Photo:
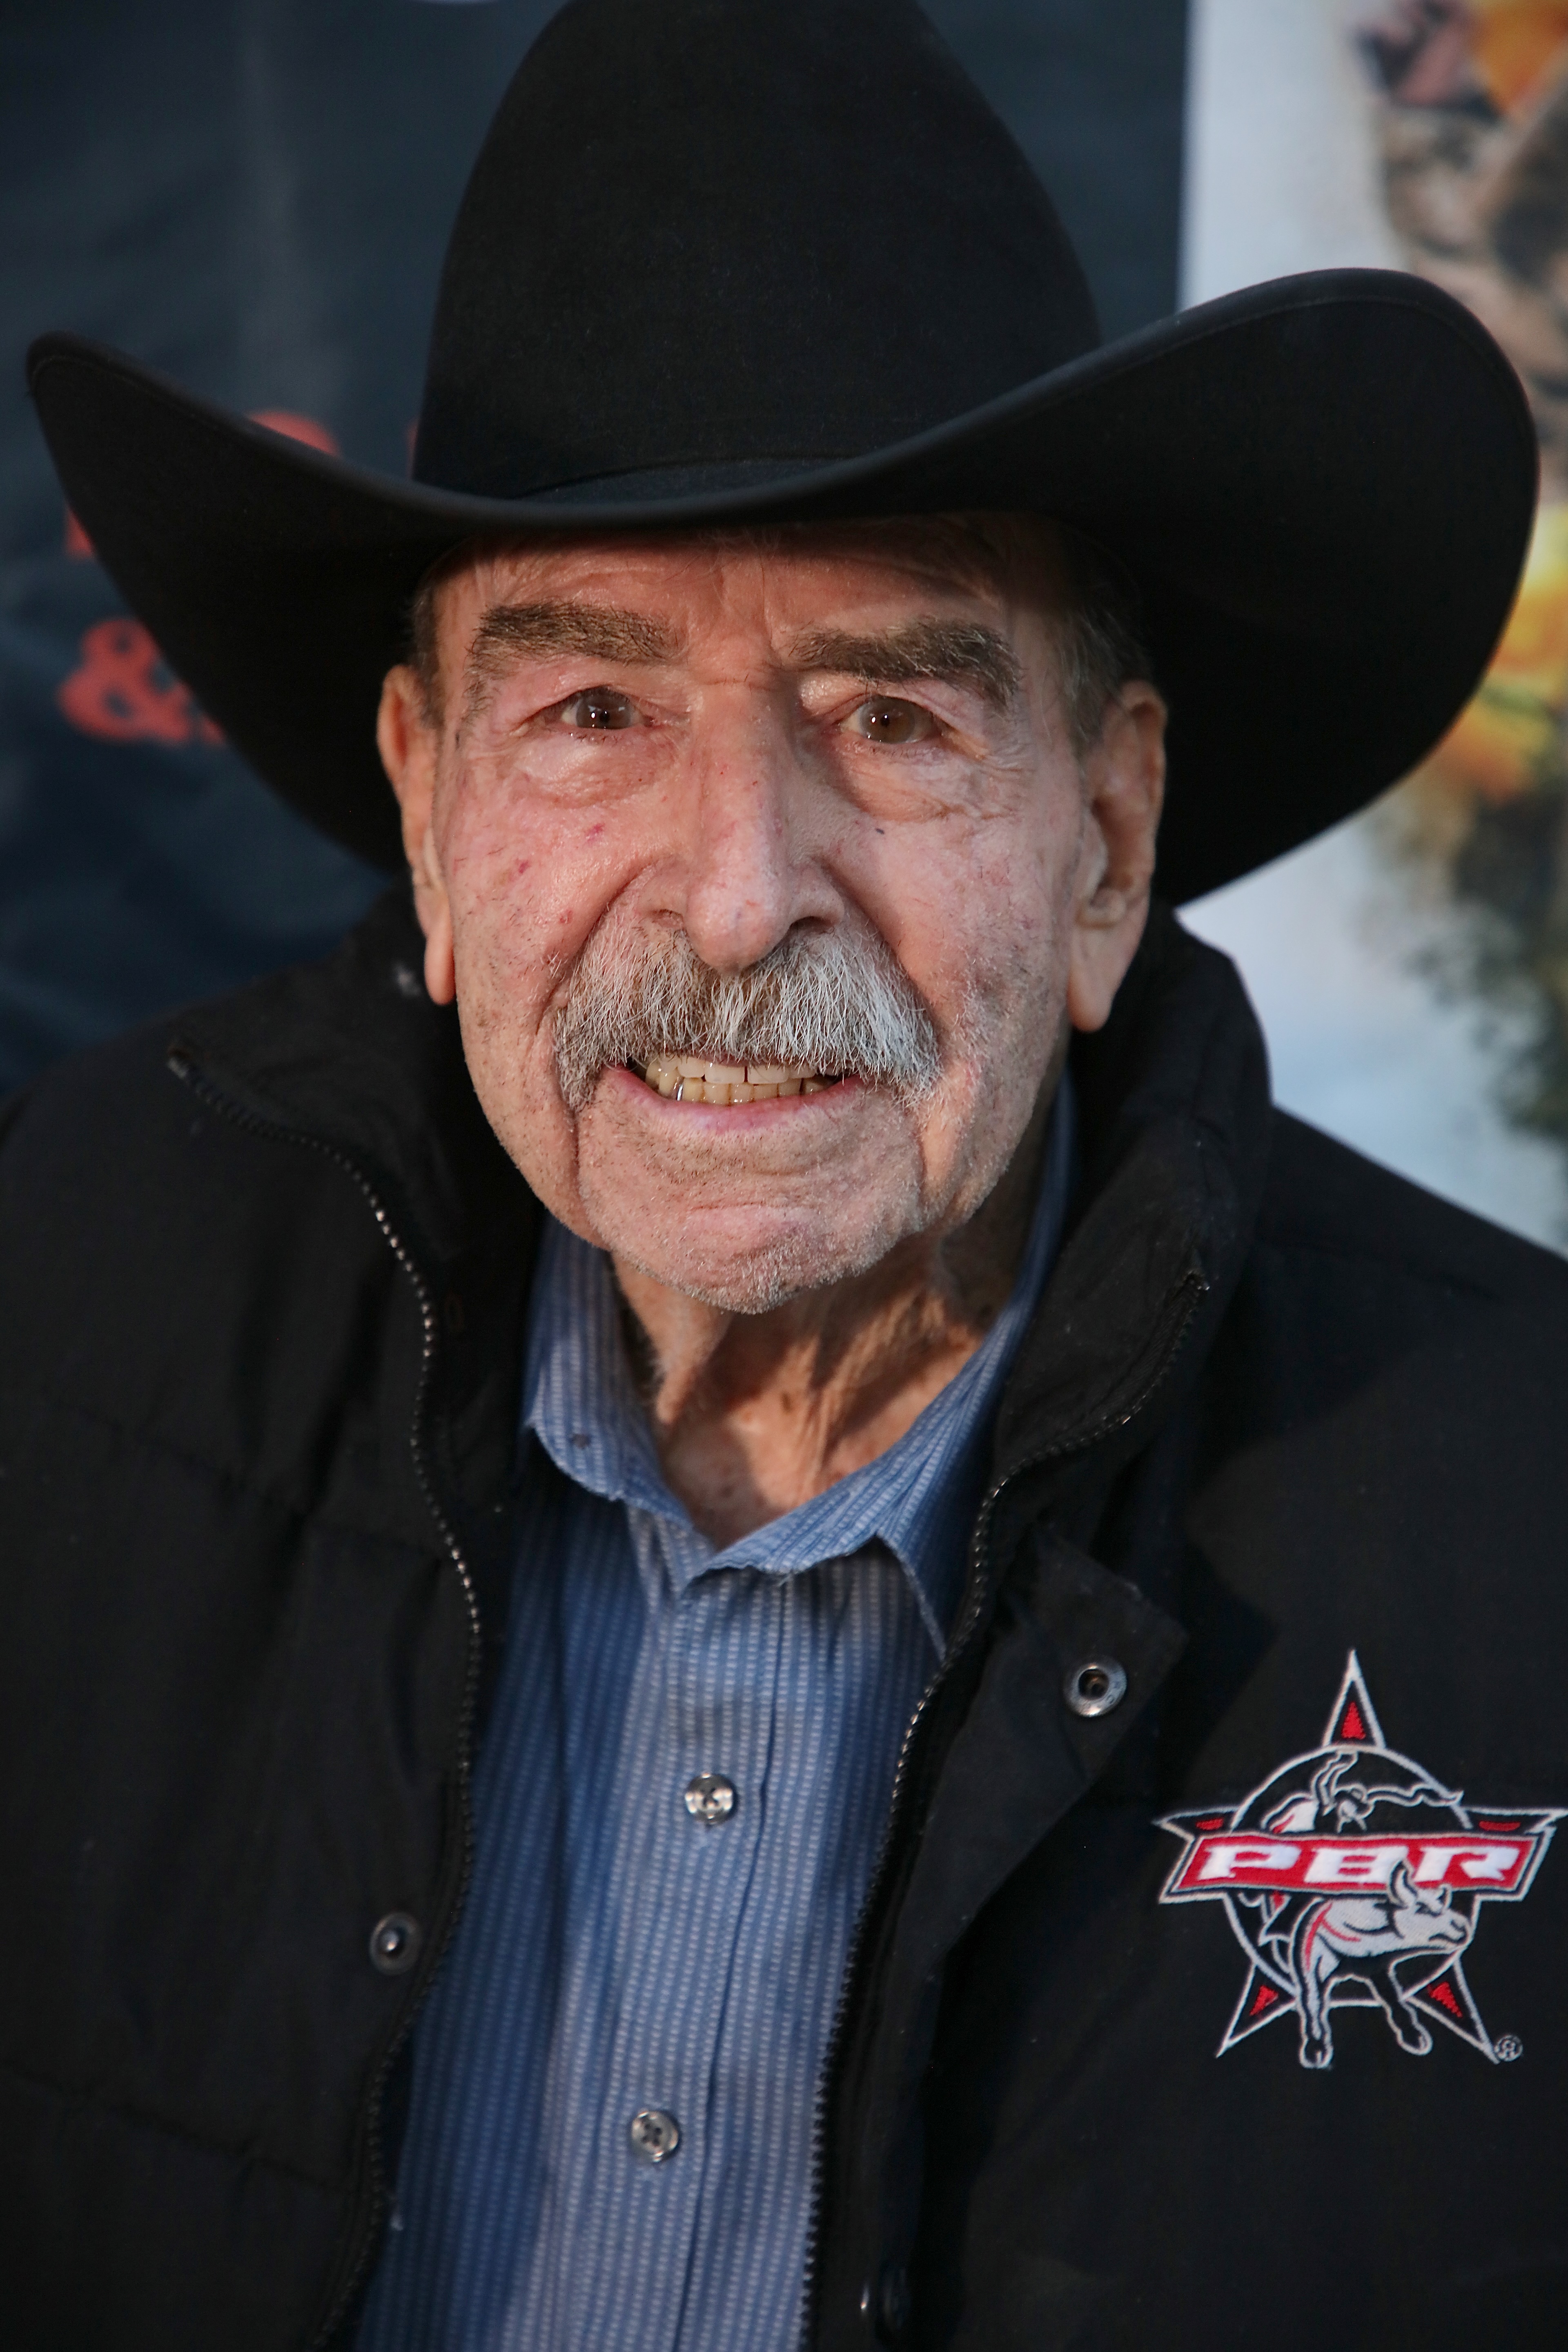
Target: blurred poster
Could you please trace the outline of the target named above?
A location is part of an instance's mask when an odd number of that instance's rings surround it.
[[[1280,1101],[1432,1188],[1557,1246],[1568,1245],[1568,0],[1196,0],[1189,97],[1184,299],[1191,302],[1282,270],[1353,263],[1409,268],[1442,285],[1471,307],[1500,341],[1526,383],[1542,450],[1542,502],[1523,588],[1492,668],[1472,704],[1426,766],[1376,809],[1278,866],[1191,909],[1191,925],[1237,956],[1266,1022]]]

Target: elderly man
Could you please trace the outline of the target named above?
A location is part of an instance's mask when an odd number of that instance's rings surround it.
[[[1018,154],[907,0],[577,0],[525,61],[473,175],[445,275],[412,484],[384,482],[211,410],[116,354],[46,338],[32,383],[74,509],[183,676],[279,788],[331,830],[412,874],[338,955],[63,1067],[11,1108],[2,1151],[4,1309],[5,2270],[9,2326],[27,2347],[658,2347],[671,2352],[1087,2347],[1555,2343],[1568,2316],[1568,2231],[1551,2166],[1563,2095],[1561,1683],[1564,1270],[1271,1112],[1258,1033],[1235,977],[1152,894],[1181,898],[1301,840],[1400,773],[1460,707],[1505,615],[1531,517],[1533,453],[1518,387],[1487,338],[1443,295],[1383,276],[1290,281],[1101,352],[1071,253]]]

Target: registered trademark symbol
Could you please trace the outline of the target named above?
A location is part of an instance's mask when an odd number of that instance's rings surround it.
[[[1507,2033],[1498,2038],[1494,2045],[1496,2054],[1499,2060],[1509,2063],[1518,2060],[1523,2053],[1523,2045],[1521,2041],[1513,2033]]]

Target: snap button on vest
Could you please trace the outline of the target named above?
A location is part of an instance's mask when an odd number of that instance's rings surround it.
[[[884,2343],[895,2344],[901,2340],[908,2327],[910,2315],[910,2292],[907,2270],[902,2263],[889,2263],[883,2265],[879,2281],[877,2305],[878,2334]]]
[[[373,1967],[383,1975],[395,1976],[406,1972],[416,1960],[422,1941],[422,1931],[418,1922],[411,1915],[395,1911],[380,1919],[372,1930],[369,1941],[369,1954]]]
[[[1070,1671],[1063,1686],[1067,1706],[1079,1716],[1092,1718],[1110,1713],[1121,1702],[1128,1686],[1128,1675],[1120,1663],[1107,1656],[1082,1661]]]

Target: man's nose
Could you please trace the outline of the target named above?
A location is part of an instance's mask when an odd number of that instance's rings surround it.
[[[802,921],[832,923],[843,914],[839,894],[813,850],[811,783],[786,727],[771,714],[704,730],[688,779],[688,831],[677,912],[694,950],[713,970],[733,972],[756,963]]]

